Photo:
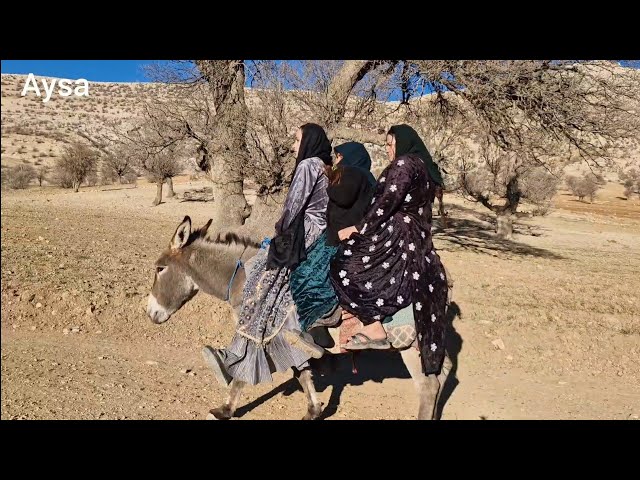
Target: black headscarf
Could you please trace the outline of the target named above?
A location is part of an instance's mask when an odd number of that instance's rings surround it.
[[[437,183],[442,186],[443,182],[442,176],[439,167],[433,160],[425,145],[415,130],[411,126],[404,124],[392,126],[387,133],[395,136],[396,146],[396,157],[407,154],[414,154],[420,157],[425,164],[431,178]]]
[[[346,142],[334,148],[335,152],[341,154],[343,158],[339,165],[353,167],[363,171],[371,184],[375,186],[376,180],[370,170],[372,162],[369,154],[363,144],[356,142]]]
[[[331,144],[323,128],[317,124],[307,123],[300,127],[302,131],[302,136],[299,150],[296,162],[296,166],[303,160],[308,158],[317,157],[321,159],[326,165],[331,165],[332,161],[331,150],[332,152]]]

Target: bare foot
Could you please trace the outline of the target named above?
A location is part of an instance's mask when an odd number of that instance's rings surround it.
[[[354,315],[350,313],[345,310],[342,310],[342,320],[349,320],[353,318],[356,318],[355,315]]]

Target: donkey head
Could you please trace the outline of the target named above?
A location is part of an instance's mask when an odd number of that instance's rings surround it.
[[[199,291],[199,287],[193,279],[189,261],[190,252],[189,246],[193,240],[194,235],[192,231],[190,216],[185,216],[175,231],[169,247],[163,252],[155,263],[155,273],[153,287],[148,299],[147,314],[152,321],[157,324],[164,323]],[[207,224],[197,232],[199,236],[204,235],[211,224],[211,219]]]

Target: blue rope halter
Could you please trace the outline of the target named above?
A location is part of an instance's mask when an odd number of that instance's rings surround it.
[[[236,263],[234,271],[229,282],[226,296],[225,301],[230,302],[231,291],[235,278],[237,274],[240,269],[244,268],[244,264],[240,257]],[[261,243],[260,249],[265,249],[269,246],[271,239],[266,237]]]

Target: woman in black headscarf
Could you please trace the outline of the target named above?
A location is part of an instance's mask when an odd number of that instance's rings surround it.
[[[443,182],[439,170],[416,131],[408,125],[396,125],[389,130],[387,136],[387,152],[391,163],[382,173],[378,181],[372,204],[364,218],[358,223],[339,232],[340,239],[344,241],[346,247],[333,259],[331,267],[331,279],[340,303],[345,310],[359,318],[365,325],[362,331],[351,338],[344,348],[350,350],[390,348],[381,320],[412,304],[424,374],[439,373],[444,357],[445,316],[448,288],[444,267],[434,249],[431,234],[432,207],[436,189]]]
[[[285,340],[286,331],[299,329],[295,305],[292,298],[289,279],[292,271],[305,265],[306,259],[293,270],[289,268],[267,268],[268,249],[262,249],[247,263],[246,279],[236,333],[230,345],[225,349],[204,348],[205,357],[213,369],[219,382],[227,385],[233,378],[253,385],[272,380],[272,373],[284,371],[293,367],[299,370],[308,367],[308,361],[314,354],[313,350],[296,348]],[[323,129],[315,124],[305,124],[296,131],[296,141],[293,147],[296,153],[296,166],[293,179],[288,192],[282,214],[276,225],[276,235],[286,231],[299,214],[303,215],[305,248],[308,252],[310,247],[326,229],[327,191],[328,179],[324,169],[332,164],[331,145]],[[302,287],[303,293],[310,287]]]
[[[348,142],[334,147],[335,157],[335,164],[331,167],[327,167],[327,173],[329,180],[329,186],[327,190],[329,201],[327,212],[327,221],[328,245],[337,246],[341,243],[338,235],[339,231],[360,221],[368,209],[373,193],[376,182],[371,172],[371,158],[363,144],[356,142]]]

